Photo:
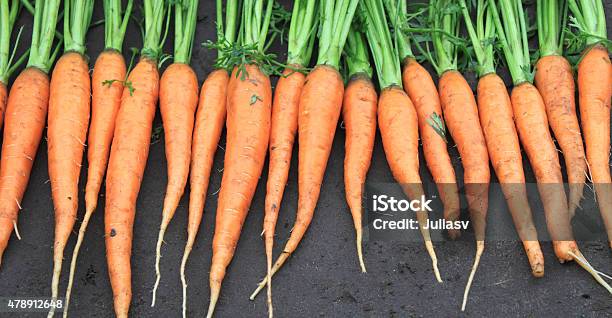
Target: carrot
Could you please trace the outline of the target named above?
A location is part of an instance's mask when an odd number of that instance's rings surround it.
[[[234,254],[243,224],[246,218],[265,160],[270,135],[272,92],[269,76],[264,72],[269,70],[260,61],[265,58],[266,36],[268,29],[274,1],[270,0],[245,0],[242,7],[242,35],[239,39],[240,51],[233,55],[236,59],[230,58],[228,67],[233,67],[227,90],[226,147],[223,176],[218,201],[215,230],[212,247],[213,251],[209,282],[211,293],[207,317],[212,317],[220,294],[221,285]]]
[[[87,153],[88,165],[87,181],[85,191],[85,203],[86,211],[79,229],[77,240],[72,257],[68,285],[66,293],[66,300],[63,315],[67,317],[78,256],[79,251],[90,219],[96,209],[100,190],[105,174],[112,141],[116,117],[121,101],[121,97],[125,83],[126,69],[125,61],[121,53],[124,35],[133,4],[133,0],[128,0],[123,17],[121,15],[121,2],[117,0],[104,0],[105,26],[105,49],[97,58],[94,67],[91,81],[92,85],[91,120],[88,138],[88,149]]]
[[[573,237],[570,221],[570,215],[563,185],[563,181],[556,148],[551,138],[544,102],[540,94],[536,88],[526,76],[530,69],[530,61],[527,43],[527,34],[523,8],[520,0],[504,1],[499,1],[501,18],[494,0],[489,0],[497,31],[512,78],[514,85],[511,95],[511,99],[515,121],[520,140],[533,167],[546,217],[548,231],[552,240],[555,253],[560,262],[575,261],[592,275],[598,282],[612,293],[610,287],[590,265],[582,255]],[[502,27],[502,22],[507,28]]]
[[[191,158],[191,147],[195,113],[198,101],[198,82],[196,74],[190,66],[191,54],[197,16],[198,0],[190,0],[175,6],[175,28],[174,63],[167,68],[161,77],[160,86],[160,109],[164,127],[166,156],[168,165],[168,179],[162,214],[162,219],[159,232],[156,250],[156,260],[155,265],[156,279],[153,291],[151,307],[155,306],[156,292],[161,278],[160,269],[161,247],[165,232],[175,212],[186,185],[188,177]]]
[[[341,75],[338,71],[340,57],[358,2],[357,0],[343,1],[325,0],[320,2],[320,14],[319,51],[317,65],[308,75],[300,96],[298,122],[298,142],[300,146],[298,154],[298,209],[294,226],[289,239],[280,255],[271,269],[271,274],[262,280],[251,297],[252,299],[264,287],[271,278],[283,265],[295,250],[305,234],[312,220],[318,199],[338,120],[341,112],[344,87]]]
[[[587,174],[587,162],[578,119],[576,115],[575,94],[575,87],[571,64],[562,56],[563,30],[565,24],[561,22],[561,16],[565,17],[568,10],[561,10],[559,0],[538,0],[537,5],[537,17],[540,58],[535,67],[535,84],[543,99],[549,124],[564,155],[570,189],[569,198],[570,219],[574,215],[575,209],[579,207]]]
[[[513,119],[512,104],[505,85],[503,81],[495,72],[493,45],[485,40],[495,36],[495,27],[490,9],[486,5],[485,0],[478,0],[476,7],[476,28],[472,21],[469,8],[465,0],[461,0],[462,13],[477,61],[477,67],[479,79],[477,90],[479,118],[492,164],[500,184],[519,236],[524,246],[533,276],[541,278],[544,274],[544,258],[538,241],[538,237],[528,200],[521,154],[519,140]],[[461,311],[465,310],[469,293],[480,256],[477,255],[474,266],[466,284]]]
[[[89,74],[88,59],[85,55],[85,38],[93,10],[94,0],[73,0],[65,2],[64,35],[64,53],[57,62],[51,77],[47,135],[48,143],[48,167],[55,213],[55,236],[53,262],[52,291],[52,300],[57,300],[64,250],[76,220],[78,207],[78,186],[82,159],[89,125],[91,86]],[[53,317],[55,308],[51,307],[48,317]]]
[[[607,38],[606,19],[603,4],[598,0],[579,4],[574,0],[569,0],[568,4],[580,31],[585,33],[585,42],[583,47],[577,48],[583,51],[581,60],[578,65],[578,84],[581,121],[586,147],[586,156],[601,214],[610,244],[612,249],[612,190],[609,161],[610,153],[610,112],[612,89],[612,67],[608,50],[601,44]]]
[[[346,131],[344,171],[344,180],[346,197],[352,216],[356,232],[356,240],[358,257],[362,272],[366,273],[366,269],[362,253],[362,206],[363,186],[366,180],[366,176],[370,166],[376,132],[377,94],[371,79],[372,69],[369,63],[369,56],[365,36],[354,30],[354,26],[347,38],[347,43],[345,47],[346,59],[349,71],[349,81],[345,90],[342,113]]]
[[[15,68],[20,66],[25,60],[25,54],[14,63],[12,62],[15,52],[15,47],[18,45],[14,45],[13,52],[10,52],[11,34],[16,20],[21,10],[21,4],[19,0],[11,0],[9,5],[9,0],[0,0],[0,85],[0,128],[2,128],[3,121],[7,103],[8,93],[8,80]],[[19,30],[16,41],[18,44],[22,29]]]
[[[397,2],[393,0],[385,0],[384,3],[388,13],[390,21],[396,31],[398,51],[400,58],[403,62],[402,82],[405,90],[416,108],[419,124],[419,134],[421,139],[425,161],[437,187],[442,202],[444,206],[444,219],[450,221],[457,221],[460,216],[460,199],[454,169],[448,152],[445,132],[439,129],[444,126],[440,101],[437,89],[430,74],[415,58],[409,43],[409,34],[401,31],[401,23],[407,22],[407,8],[405,2]],[[449,238],[455,239],[460,236],[460,231],[455,229],[448,229]]]
[[[607,49],[597,45],[586,52],[578,68],[578,80],[581,117],[587,151],[587,158],[602,216],[610,243],[612,249],[612,191],[609,162],[610,150],[610,126],[610,99],[612,87],[612,67]]]
[[[366,34],[376,67],[378,79],[381,91],[378,102],[378,121],[386,157],[395,180],[399,183],[406,195],[413,200],[421,198],[425,195],[419,173],[418,144],[418,117],[414,105],[402,87],[402,74],[399,56],[398,41],[393,41],[388,27],[385,5],[382,0],[369,0],[361,3],[365,14],[366,28]],[[428,228],[422,225],[428,224],[427,210],[422,209],[415,211],[426,249],[432,261],[432,265],[435,277],[438,282],[442,282],[437,263],[437,259]],[[394,9],[389,6],[387,2],[387,9]]]
[[[488,192],[490,179],[489,160],[485,139],[480,123],[476,101],[469,85],[457,69],[457,49],[453,37],[457,37],[460,23],[458,11],[446,10],[447,7],[452,5],[452,1],[447,0],[431,1],[429,5],[431,26],[433,30],[431,35],[435,53],[435,60],[428,52],[424,52],[432,63],[439,76],[438,88],[443,114],[450,133],[458,148],[464,170],[464,178],[465,190],[470,216],[476,239],[476,255],[471,276],[475,273],[481,256],[484,251],[484,244],[487,212],[488,208]],[[445,126],[438,124],[440,130]]]
[[[48,72],[58,51],[52,49],[54,33],[59,9],[59,0],[46,1],[36,0],[32,40],[27,66],[17,77],[10,90],[7,103],[3,142],[0,163],[0,261],[7,246],[13,229],[15,229],[17,238],[21,239],[17,228],[17,218],[23,196],[27,186],[32,166],[45,124],[49,98],[49,81]]]
[[[180,271],[183,294],[183,317],[186,317],[187,303],[187,286],[185,274],[185,269],[187,261],[194,244],[201,223],[210,176],[215,154],[222,131],[225,125],[226,113],[227,88],[229,80],[229,73],[224,69],[216,69],[208,75],[202,86],[195,119],[191,153],[190,176],[190,195],[187,232],[187,240],[181,263]],[[217,0],[217,29],[218,41],[229,45],[235,41],[236,19],[238,8],[238,2],[234,0],[227,1],[226,14],[228,18],[226,26],[224,31],[222,0]],[[224,59],[223,53],[220,49],[218,59]]]
[[[164,22],[164,15],[167,9],[162,1],[152,1],[148,0],[144,2],[145,20],[145,38],[140,60],[126,79],[132,85],[123,89],[120,107],[116,119],[107,173],[106,191],[105,230],[107,260],[110,279],[113,292],[115,313],[117,317],[127,317],[131,300],[131,266],[130,262],[136,202],[148,156],[152,126],[159,94],[159,75],[157,62],[161,52],[161,47],[164,41],[160,39]]]
[[[264,222],[263,227],[267,268],[267,277],[271,277],[274,238],[276,225],[284,191],[287,181],[298,123],[299,100],[306,78],[302,67],[309,64],[312,53],[316,23],[317,9],[315,1],[306,1],[298,0],[294,2],[288,38],[287,66],[277,83],[273,98],[269,150],[269,168],[266,189]],[[272,286],[268,283],[267,298],[269,312],[272,313]],[[254,300],[254,295],[249,299]]]

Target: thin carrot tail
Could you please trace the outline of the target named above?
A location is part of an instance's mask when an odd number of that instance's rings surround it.
[[[466,306],[469,293],[475,274],[479,265],[480,259],[483,253],[485,245],[484,243],[485,242],[480,240],[476,242],[476,254],[473,266],[466,285],[464,292],[462,306],[461,311],[465,311]]]
[[[363,257],[362,246],[362,241],[363,231],[361,227],[357,228],[356,229],[356,240],[357,252],[360,265],[362,273],[367,273],[366,269],[365,264]]]
[[[166,229],[169,223],[169,218],[164,217],[162,221],[158,235],[158,239],[156,247],[156,263],[155,261],[156,280],[153,289],[152,296],[152,300],[151,307],[155,307],[156,298],[156,294],[161,278],[160,266],[161,252],[162,245]]]
[[[428,229],[424,229],[422,225],[427,224],[427,212],[420,211],[416,213],[418,222],[420,226],[419,227],[424,240],[426,249],[432,261],[432,266],[436,280],[440,283],[443,282],[437,265],[438,261],[433,244],[431,239],[430,234]]]
[[[182,312],[183,318],[186,318],[187,302],[187,284],[185,274],[185,269],[187,261],[192,250],[195,239],[195,234],[192,232],[188,233],[188,237],[183,256],[181,261],[180,272],[182,287],[182,293],[183,297],[182,306]]]
[[[272,271],[269,280],[268,277],[264,278],[258,285],[258,286],[255,291],[254,291],[250,297],[250,300],[254,300],[258,293],[266,286],[273,276],[284,264],[287,260],[291,254],[291,253],[285,251],[284,250],[278,258],[271,270]]]
[[[52,287],[51,285],[52,293],[52,300],[55,304],[58,298],[59,281],[62,267],[63,255],[65,244],[59,242],[55,244],[54,253],[54,262],[52,280]],[[55,309],[52,305],[47,317],[49,318],[54,317]]]
[[[90,219],[95,209],[95,205],[92,209],[87,209],[82,223],[80,227],[76,244],[74,248],[73,254],[70,267],[69,280],[67,289],[66,294],[66,299],[63,313],[63,317],[65,318],[67,317],[73,283],[79,251]]]
[[[601,276],[602,273],[593,268],[580,251],[577,249],[573,251],[568,251],[568,254],[572,256],[577,263],[590,274],[591,274],[594,279],[602,286],[612,295],[612,288]]]
[[[269,233],[265,233],[265,240],[266,258],[267,268],[266,278],[269,283],[267,285],[267,300],[269,317],[271,318],[273,316],[272,293],[272,286],[271,282],[272,272],[272,265],[273,243],[274,233]]]
[[[206,318],[212,318],[216,305],[217,302],[220,294],[221,282],[211,281],[210,286],[210,293],[211,293],[209,306]]]

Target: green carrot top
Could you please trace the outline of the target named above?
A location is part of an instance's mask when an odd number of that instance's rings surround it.
[[[122,16],[122,0],[104,0],[103,3],[104,8],[105,30],[105,49],[113,49],[121,53],[125,34],[133,6],[133,0],[128,0]]]
[[[168,32],[169,18],[170,16],[165,17],[171,3],[169,0],[167,5],[167,1],[163,0],[144,0],[144,41],[141,53],[142,56],[155,61],[159,60],[162,54],[162,48]],[[162,38],[162,32],[164,33]]]
[[[317,22],[317,1],[313,0],[295,0],[294,2],[288,37],[288,53],[287,64],[293,65],[307,66],[310,61],[313,49]]]
[[[191,57],[196,24],[197,18],[198,0],[183,0],[175,3],[175,32],[174,55],[174,63],[180,63],[189,64]]]
[[[470,16],[470,10],[465,0],[460,0],[463,16],[468,33],[471,40],[474,54],[478,64],[477,68],[478,76],[482,77],[483,76],[491,73],[495,73],[494,56],[494,48],[495,28],[491,11],[485,0],[478,0],[476,6],[476,25],[474,25]]]
[[[271,19],[274,1],[275,0],[244,0],[242,5],[243,9],[240,30],[238,40],[241,45],[256,48],[258,52],[263,53],[267,45],[266,40]]]
[[[64,25],[63,29],[64,35],[64,50],[67,52],[76,52],[85,55],[85,38],[91,21],[92,11],[93,13],[94,0],[64,0]]]
[[[373,71],[370,63],[370,59],[364,34],[357,30],[360,26],[353,24],[348,34],[346,43],[344,48],[345,58],[348,70],[348,79],[359,74],[364,74],[371,79]]]
[[[435,52],[434,56],[428,56],[430,61],[439,75],[451,70],[457,70],[458,51],[457,44],[460,25],[460,6],[453,0],[431,0],[429,6],[429,19],[431,38]]]
[[[226,6],[226,28],[223,27],[223,18],[221,6],[221,0],[217,0],[217,35],[218,41],[215,43],[208,42],[206,45],[219,51],[218,58],[215,63],[215,67],[225,69],[231,72],[234,67],[238,67],[239,71],[235,74],[243,78],[247,77],[245,65],[249,64],[253,64],[258,66],[263,73],[270,74],[276,72],[276,67],[274,59],[274,55],[265,53],[266,48],[271,44],[266,41],[267,37],[273,10],[274,0],[245,0],[241,2],[234,0],[228,0]],[[239,13],[240,7],[242,10],[238,34],[236,34],[237,17]]]
[[[330,66],[338,69],[341,55],[352,23],[353,17],[360,0],[320,0],[320,19],[319,42],[319,47],[317,64]]]
[[[393,44],[392,38],[389,29],[386,15],[384,5],[382,0],[362,0],[360,6],[362,14],[365,18],[365,28],[368,41],[376,69],[380,88],[383,89],[393,86],[397,86],[402,87],[401,69],[399,56],[397,48]]]
[[[14,45],[13,51],[10,50],[11,38],[11,34],[16,20],[21,8],[20,0],[11,0],[9,6],[9,0],[0,0],[0,83],[7,84],[8,79],[16,67],[20,65],[22,61],[18,61],[13,64],[13,59],[15,52],[16,45]],[[18,43],[21,31],[20,30],[17,41]]]
[[[36,0],[35,4],[34,17],[31,45],[27,67],[35,67],[46,73],[48,73],[52,64],[56,57],[59,50],[59,45],[54,51],[52,47],[55,34],[57,20],[60,4],[60,0]]]
[[[568,0],[569,8],[572,12],[571,25],[576,28],[586,39],[585,45],[589,46],[607,41],[606,20],[603,4],[601,0]]]
[[[503,51],[513,82],[514,86],[527,82],[533,82],[533,75],[531,69],[531,63],[528,44],[527,31],[527,27],[525,21],[524,9],[521,0],[498,0],[499,10],[495,0],[488,0],[491,12],[493,16],[497,35],[502,47]]]
[[[395,45],[397,47],[399,56],[401,61],[405,60],[407,58],[414,58],[414,55],[410,46],[410,39],[409,35],[406,31],[408,20],[409,20],[407,10],[407,1],[395,0],[383,0],[384,5],[391,25],[393,29],[393,33],[392,34]]]
[[[563,31],[566,25],[567,9],[567,2],[563,1],[564,5],[560,7],[560,0],[537,0],[537,6],[536,10],[537,18],[537,27],[539,47],[539,52],[541,57],[552,55],[561,55],[563,50],[564,31]]]

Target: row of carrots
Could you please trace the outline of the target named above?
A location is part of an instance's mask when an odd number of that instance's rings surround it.
[[[533,75],[528,42],[528,25],[522,0],[433,0],[413,14],[404,0],[295,0],[289,22],[287,63],[279,63],[266,51],[273,39],[271,24],[279,7],[271,0],[216,0],[217,41],[206,44],[219,52],[214,68],[201,87],[190,63],[198,12],[198,0],[169,1],[143,0],[143,45],[138,62],[128,71],[122,53],[124,36],[134,4],[133,0],[104,0],[105,50],[97,58],[90,78],[85,42],[95,0],[65,0],[60,16],[60,1],[0,0],[0,110],[4,115],[4,135],[0,165],[0,256],[5,250],[13,230],[18,238],[17,217],[40,140],[47,122],[48,166],[56,219],[52,297],[57,299],[65,247],[77,219],[80,170],[86,143],[88,161],[84,216],[72,256],[64,317],[69,303],[78,253],[106,175],[105,231],[108,266],[117,317],[127,317],[131,300],[131,252],[136,202],[147,160],[154,116],[159,102],[165,134],[168,181],[156,251],[156,277],[152,305],[161,279],[159,262],[164,235],[189,180],[190,189],[187,240],[181,266],[184,317],[187,306],[185,268],[201,222],[214,155],[224,127],[227,133],[223,175],[217,209],[211,270],[209,318],[214,312],[223,280],[233,255],[267,156],[269,161],[263,232],[268,273],[251,298],[267,286],[269,316],[273,316],[271,279],[296,249],[312,221],[338,121],[342,115],[346,130],[345,180],[346,199],[355,224],[358,258],[363,273],[366,269],[362,254],[362,189],[370,165],[377,126],[391,171],[407,196],[416,199],[424,193],[419,174],[419,137],[428,167],[438,187],[446,220],[457,220],[461,211],[457,181],[446,143],[451,136],[460,153],[470,215],[477,239],[475,262],[465,290],[463,308],[483,250],[488,206],[489,161],[497,175],[535,278],[544,276],[544,260],[527,198],[521,151],[521,144],[535,172],[555,253],[560,262],[576,261],[612,294],[610,286],[580,253],[569,223],[580,203],[586,178],[592,180],[608,236],[612,240],[612,182],[610,178],[610,101],[612,93],[612,75],[602,0],[538,0],[536,9],[539,55]],[[298,209],[292,233],[276,262],[272,263],[275,227],[288,175],[296,134],[298,143]],[[32,44],[27,54],[13,62],[14,51],[10,49],[12,28],[22,6],[34,15]],[[572,45],[584,51],[577,66],[580,124],[576,113],[574,76],[570,64],[563,56],[569,25],[574,29]],[[476,98],[460,71],[459,59],[469,51],[479,76]],[[511,95],[496,71],[499,52],[508,67],[514,84]],[[420,229],[438,281],[442,281],[429,231]],[[567,199],[553,134],[564,156],[570,187]],[[174,23],[174,51],[171,57],[162,53],[172,14]],[[412,51],[413,47],[432,64],[439,77],[438,87]],[[27,67],[18,75],[7,94],[8,78],[27,59]],[[270,76],[277,75],[280,64],[284,67],[273,95]],[[318,50],[315,67],[309,68],[316,41]],[[416,212],[419,224],[427,221],[426,211]],[[63,34],[54,31],[59,18],[63,20]],[[159,65],[173,59],[160,78]],[[467,31],[467,41],[460,36],[461,24]],[[62,45],[64,51],[49,74]],[[375,68],[379,94],[372,81]],[[451,239],[461,234],[450,231]],[[346,85],[340,70],[346,71]]]

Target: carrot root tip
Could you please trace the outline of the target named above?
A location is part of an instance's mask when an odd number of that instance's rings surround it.
[[[575,253],[571,251],[568,251],[568,254],[573,257],[576,262],[589,273],[590,273],[597,282],[602,286],[612,295],[612,287],[600,276],[610,277],[605,274],[600,272],[594,268],[593,268],[580,251],[576,250]]]
[[[211,287],[211,295],[210,302],[206,318],[212,318],[219,296],[220,292],[220,286]]]
[[[471,286],[476,272],[479,265],[480,260],[484,250],[484,241],[477,241],[476,255],[475,258],[474,263],[469,276],[464,292],[462,305],[461,310],[461,311],[465,311],[466,306]]]
[[[79,251],[91,216],[95,208],[93,209],[87,209],[86,213],[79,229],[77,240],[73,252],[73,254],[70,266],[69,279],[68,285],[66,293],[66,299],[63,313],[63,317],[67,318],[68,314],[68,307],[70,302],[71,294],[78,256]]]
[[[430,239],[425,241],[426,249],[429,254],[432,261],[432,265],[436,279],[439,283],[443,282],[441,278],[440,272],[438,266],[438,262],[436,254],[432,243]]]
[[[180,268],[180,272],[182,287],[183,300],[182,303],[182,310],[183,318],[186,318],[187,296],[187,284],[185,274],[185,269],[188,258],[192,249],[192,240],[188,239],[182,259]]]
[[[17,240],[21,240],[21,237],[18,229],[17,222],[16,220],[13,221],[14,229],[15,233],[17,238],[19,239]]]
[[[155,264],[156,280],[153,289],[152,296],[152,300],[151,307],[154,307],[156,302],[156,294],[161,278],[160,264],[161,254],[161,249],[165,232],[166,230],[166,225],[164,222],[160,228],[156,249],[156,260]]]
[[[367,273],[366,269],[365,264],[363,257],[362,244],[362,230],[358,228],[356,235],[357,252],[360,265],[362,273]]]

